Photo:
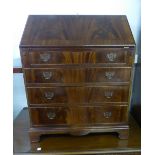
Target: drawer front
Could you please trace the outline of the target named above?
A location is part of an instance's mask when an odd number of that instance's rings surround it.
[[[74,68],[70,69],[68,68],[48,69],[26,69],[24,70],[26,82],[29,83],[82,83],[101,82],[129,82],[130,80],[131,69],[129,68],[118,68],[107,67],[103,68]]]
[[[73,65],[84,64],[101,64],[116,65],[131,66],[131,65],[133,62],[133,50],[129,49],[119,48],[101,48],[97,49],[89,49],[91,50],[84,49],[74,50],[76,49],[68,50],[61,50],[63,49],[56,50],[52,50],[52,49],[41,51],[33,50],[33,49],[30,51],[22,51],[21,54],[23,62],[23,66],[26,68],[27,67],[49,67],[53,65],[64,65],[69,64]]]
[[[111,104],[109,103],[122,104],[127,104],[128,100],[129,88],[128,86],[104,86],[100,87],[60,87],[40,88],[27,88],[27,93],[30,105],[44,105],[48,104],[52,106],[52,105],[65,104],[77,105],[80,104],[100,104],[104,103]]]
[[[60,107],[40,108],[29,108],[30,112],[32,124],[32,126],[47,126],[66,125],[75,125],[73,126],[79,125],[83,125],[102,124],[117,124],[126,123],[128,120],[128,108],[125,106],[100,106],[88,107],[76,106],[74,107]]]
[[[67,125],[68,122],[69,124],[69,110],[67,108],[63,107],[52,107],[48,108],[29,108],[30,112],[32,125],[34,126],[45,125],[43,126],[54,125]]]

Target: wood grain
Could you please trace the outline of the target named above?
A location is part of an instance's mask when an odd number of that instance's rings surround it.
[[[72,106],[66,107],[62,106],[64,107],[48,107],[41,108],[43,107],[34,108],[30,108],[32,124],[32,127],[37,126],[46,126],[50,127],[50,126],[54,129],[55,126],[58,125],[66,125],[70,126],[71,129],[72,127],[77,128],[80,126],[78,125],[83,125],[83,127],[91,125],[102,125],[100,124],[108,125],[112,123],[113,124],[117,123],[118,124],[124,124],[127,122],[128,118],[126,114],[127,112],[127,106],[92,106],[94,107],[88,106]],[[47,115],[51,113],[54,113],[55,117],[51,119]]]
[[[129,138],[125,140],[120,140],[117,136],[116,134],[101,133],[95,134],[90,134],[85,136],[81,136],[59,135],[45,135],[41,136],[41,141],[38,143],[31,143],[30,140],[28,133],[29,127],[30,129],[30,124],[28,110],[24,108],[14,121],[14,128],[13,133],[14,131],[13,142],[14,154],[32,154],[36,153],[43,154],[49,153],[47,154],[77,154],[75,155],[80,154],[80,155],[87,154],[92,154],[99,155],[97,154],[114,155],[140,155],[141,149],[141,131],[138,125],[132,117],[130,114],[129,121],[130,127],[129,134]],[[38,152],[36,148],[40,147],[41,151]]]
[[[103,86],[97,87],[93,86],[95,87],[52,87],[46,88],[42,87],[36,88],[35,87],[31,88],[27,88],[27,93],[30,106],[40,105],[45,106],[49,106],[65,104],[65,105],[69,104],[70,105],[89,104],[91,105],[104,104],[128,104],[128,99],[129,87],[127,86]]]
[[[127,139],[129,135],[128,116],[128,110],[131,99],[133,67],[135,48],[135,44],[126,16],[97,16],[91,15],[75,16],[69,15],[65,16],[59,15],[52,16],[48,15],[29,15],[20,44],[20,49],[27,97],[31,122],[30,134],[31,142],[35,142],[39,141],[42,134],[68,133],[74,135],[85,135],[94,132],[117,132],[120,139]]]
[[[21,40],[20,47],[44,47],[48,46],[53,47],[76,46],[81,46],[85,47],[94,46],[134,46],[135,44],[126,16],[98,15],[57,15],[53,16],[47,15],[30,15],[27,21],[27,23]]]
[[[132,59],[134,51],[131,47],[131,49],[117,48],[95,48],[87,49],[78,48],[80,49],[72,48],[68,49],[62,48],[64,49],[58,48],[60,49],[49,48],[39,49],[33,48],[35,49],[26,49],[22,50],[22,53],[21,53],[23,61],[23,64],[25,68],[30,68],[41,67],[39,68],[46,67],[51,67],[55,65],[77,65],[81,64],[86,65],[96,65],[101,64],[105,66],[131,66],[133,62],[132,63],[133,59]],[[110,55],[114,55],[115,56],[111,59]]]
[[[66,84],[73,83],[88,83],[103,82],[107,83],[112,82],[130,82],[130,80],[131,68],[117,68],[111,67],[97,68],[86,68],[86,69],[82,67],[78,68],[63,68],[59,67],[61,68],[43,69],[26,69],[24,70],[26,83],[49,83],[49,84],[52,83]]]

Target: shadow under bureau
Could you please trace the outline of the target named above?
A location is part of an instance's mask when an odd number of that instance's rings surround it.
[[[45,134],[59,134],[68,133],[74,135],[84,135],[93,132],[117,132],[120,138],[124,139],[128,138],[128,132],[129,128],[128,121],[128,114],[131,97],[132,88],[133,68],[135,48],[135,43],[126,16],[80,15],[29,15],[20,44],[20,49],[28,104],[31,126],[29,131],[31,142],[36,142],[40,140],[40,135]]]

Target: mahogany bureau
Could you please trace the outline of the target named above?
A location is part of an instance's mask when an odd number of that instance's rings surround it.
[[[117,132],[120,139],[127,139],[129,130],[128,119],[128,113],[130,105],[132,88],[133,67],[135,48],[135,43],[126,16],[94,15],[29,15],[20,44],[20,48],[24,77],[27,98],[31,124],[30,130],[29,131],[31,142],[38,142],[42,134],[60,134],[67,133],[73,135],[85,135],[94,132]]]

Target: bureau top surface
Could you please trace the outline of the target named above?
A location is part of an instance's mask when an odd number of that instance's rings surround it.
[[[30,15],[27,20],[27,22],[23,34],[20,44],[20,47],[75,47],[73,46],[82,47],[99,47],[97,46],[106,47],[111,46],[113,47],[118,46],[116,47],[129,46],[135,46],[135,43],[129,24],[125,15]]]

